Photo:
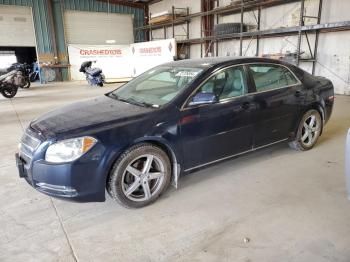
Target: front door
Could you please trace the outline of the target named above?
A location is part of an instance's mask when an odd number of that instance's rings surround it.
[[[216,102],[207,104],[197,105],[185,105],[181,113],[182,114],[180,122],[181,134],[183,138],[183,146],[185,162],[185,169],[189,169],[229,157],[236,154],[250,150],[252,146],[253,123],[252,112],[256,109],[251,102],[252,97],[246,95],[248,91],[245,70],[243,66],[235,66],[220,70],[211,77],[200,86],[193,96],[195,96],[200,93],[212,93],[217,97]]]
[[[288,68],[284,66],[275,64],[253,64],[248,66],[251,77],[255,85],[256,91],[252,96],[257,109],[254,116],[255,127],[254,130],[254,147],[259,147],[283,140],[288,138],[295,127],[298,114],[300,99],[299,95],[302,86],[300,82]]]

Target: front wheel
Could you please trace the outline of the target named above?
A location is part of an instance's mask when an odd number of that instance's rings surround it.
[[[313,148],[317,141],[321,133],[323,126],[322,118],[319,112],[315,109],[311,109],[305,113],[303,117],[300,122],[295,140],[289,143],[290,147],[296,150],[303,151],[309,150]]]
[[[124,152],[114,165],[107,183],[107,189],[112,198],[127,208],[139,208],[150,204],[156,200],[160,195],[169,186],[171,178],[171,166],[170,161],[166,153],[159,148],[151,144],[143,143],[134,146]]]
[[[9,85],[8,85],[4,87],[3,88],[1,91],[2,95],[6,98],[12,98],[17,94],[18,88],[17,86]]]

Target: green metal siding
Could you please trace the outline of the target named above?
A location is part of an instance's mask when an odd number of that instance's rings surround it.
[[[50,21],[48,15],[48,5],[46,0],[32,0],[32,8],[36,37],[37,43],[38,53],[53,53],[52,38],[52,34],[50,26]]]
[[[50,21],[48,4],[48,0],[0,0],[0,5],[11,5],[28,6],[32,7],[34,25],[36,37],[37,51],[40,61],[52,61],[54,56],[54,47],[53,40],[55,40],[59,59],[60,62],[64,64],[68,62],[67,50],[64,32],[63,14],[65,10],[72,10],[94,12],[105,12],[131,14],[133,15],[134,28],[142,26],[144,23],[144,10],[142,9],[113,4],[108,5],[107,3],[95,1],[96,0],[52,0],[52,10],[55,35],[54,37],[50,25]],[[145,41],[144,34],[139,32],[138,34],[134,35],[135,42]],[[67,79],[67,70],[62,69],[63,79]]]
[[[61,53],[66,51],[66,47],[64,35],[64,27],[63,18],[62,7],[59,0],[58,1],[54,0],[53,3],[53,9],[54,23],[56,36],[57,50],[60,54]]]
[[[109,8],[107,3],[90,0],[53,0],[53,10],[57,44],[58,52],[65,52],[65,44],[62,14],[63,9],[82,11],[99,12],[124,13],[132,14],[134,18],[134,27],[139,27],[143,25],[144,21],[144,10],[126,6],[111,4],[110,3]],[[52,33],[49,25],[48,8],[47,0],[0,0],[0,5],[13,5],[28,6],[32,7],[34,26],[36,35],[37,49],[38,53],[53,53],[52,38]],[[139,42],[144,40],[144,34],[138,34],[134,36],[135,42]],[[62,3],[62,7],[60,3]]]

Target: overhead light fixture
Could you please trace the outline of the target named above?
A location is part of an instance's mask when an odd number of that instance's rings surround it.
[[[115,44],[116,42],[116,40],[106,40],[106,43],[109,44]]]

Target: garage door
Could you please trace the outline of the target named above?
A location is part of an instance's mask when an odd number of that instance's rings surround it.
[[[1,34],[0,39],[0,46],[22,46],[35,47],[35,36],[32,16],[32,12],[30,7],[0,5],[0,30]]]
[[[67,11],[65,11],[64,18],[66,40],[68,44],[86,44],[97,45],[106,44],[106,40],[115,40],[115,44],[128,44],[133,43],[133,24],[132,15],[126,14],[119,14],[95,12]]]

